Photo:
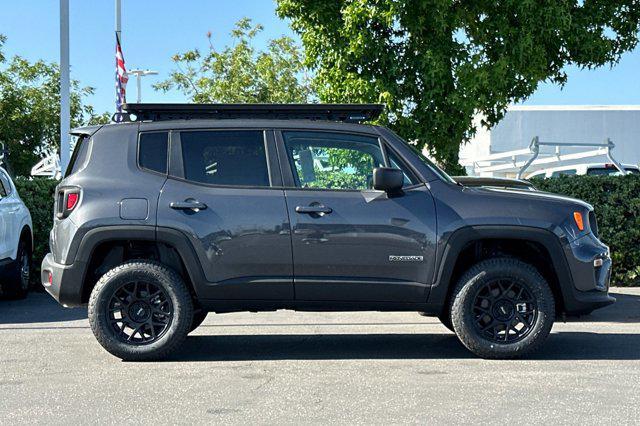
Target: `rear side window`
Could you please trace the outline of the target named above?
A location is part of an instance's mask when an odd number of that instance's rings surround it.
[[[557,177],[562,176],[575,175],[577,174],[577,170],[573,169],[565,169],[567,170],[554,171],[551,175],[551,177]]]
[[[85,164],[88,159],[89,149],[89,137],[86,135],[82,135],[78,137],[75,145],[66,171],[65,176],[66,177],[75,173],[81,169]]]
[[[606,168],[589,168],[587,171],[587,175],[616,175],[616,176],[621,174],[617,168],[613,167],[608,167]],[[636,174],[640,173],[639,169],[631,168],[625,168],[626,171],[631,173]]]
[[[139,164],[142,168],[162,173],[167,173],[168,132],[154,132],[152,133],[141,133],[140,136],[138,158]]]
[[[213,185],[252,186],[266,187],[270,185],[263,131],[192,131],[180,133],[185,179],[196,182]]]

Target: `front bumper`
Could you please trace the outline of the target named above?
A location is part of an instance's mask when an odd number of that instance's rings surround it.
[[[69,265],[60,264],[55,262],[52,254],[48,253],[43,260],[41,266],[41,282],[47,292],[56,300],[65,307],[71,307],[83,305],[82,294],[83,277],[86,265],[81,261],[76,260],[73,264]]]
[[[614,303],[617,300],[608,294],[612,263],[609,252],[609,248],[594,235],[589,233],[564,246],[564,251],[572,277],[573,285],[569,295],[565,294],[565,310],[567,314],[576,315],[587,314],[594,310]]]

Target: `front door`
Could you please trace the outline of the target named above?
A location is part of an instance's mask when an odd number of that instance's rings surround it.
[[[267,133],[261,130],[173,131],[171,139],[171,174],[163,187],[158,206],[158,226],[179,229],[191,237],[207,282],[200,286],[202,292],[199,297],[209,299],[262,300],[268,299],[293,300],[292,260],[289,224],[283,189],[275,188],[274,179],[280,179],[275,149],[266,138]]]
[[[425,302],[433,271],[435,247],[435,217],[434,204],[429,189],[406,174],[404,195],[391,197],[383,192],[371,190],[373,168],[390,164],[377,137],[356,134],[304,131],[283,131],[280,144],[282,162],[288,163],[295,188],[286,189],[286,197],[292,228],[295,296],[297,300],[328,301]]]

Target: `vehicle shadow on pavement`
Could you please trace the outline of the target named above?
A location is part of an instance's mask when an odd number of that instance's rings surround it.
[[[167,361],[254,361],[279,360],[416,359],[457,359],[476,358],[459,341],[454,335],[448,334],[330,334],[246,335],[190,336],[178,352]],[[621,334],[578,332],[560,332],[552,334],[539,351],[525,358],[533,360],[640,360],[640,334]]]
[[[78,308],[64,308],[54,301],[48,294],[33,292],[28,294],[27,299],[17,300],[12,300],[0,299],[0,324],[18,324],[39,323],[62,322],[78,320],[87,318],[87,311],[86,307]]]
[[[616,303],[601,309],[596,310],[589,315],[576,318],[568,318],[566,322],[608,322],[631,323],[640,323],[640,295],[625,293],[617,293],[612,294],[616,299]]]

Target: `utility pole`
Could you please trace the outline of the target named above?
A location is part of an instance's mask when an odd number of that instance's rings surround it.
[[[60,0],[60,165],[63,175],[66,170],[70,156],[70,70],[69,47],[69,0]]]
[[[150,75],[157,75],[158,73],[157,71],[149,70],[136,69],[128,71],[128,74],[131,74],[136,75],[137,89],[137,103],[141,103],[141,81],[142,77]]]

